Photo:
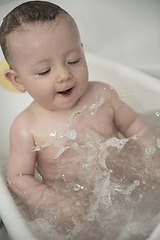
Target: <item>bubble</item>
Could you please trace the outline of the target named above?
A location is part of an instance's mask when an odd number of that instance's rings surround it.
[[[156,114],[159,118],[160,115],[160,112],[157,111]]]
[[[103,198],[102,196],[100,203],[102,207],[105,207],[110,206],[112,204],[111,201],[111,197],[109,196],[104,196]],[[104,205],[105,205],[106,206],[104,206]]]
[[[139,180],[135,180],[134,183],[135,186],[137,186],[141,183],[140,182]]]
[[[75,140],[77,135],[76,131],[73,129],[69,130],[67,133],[67,137],[72,140]]]
[[[74,187],[74,191],[78,191],[81,190],[81,186],[78,184],[77,183]]]
[[[76,206],[80,206],[81,204],[79,201],[75,201],[75,204]]]
[[[145,170],[145,173],[149,174],[147,173],[149,173],[149,169],[147,167]]]
[[[151,145],[149,145],[145,150],[146,154],[149,155],[150,155],[154,154],[155,150],[155,148]]]
[[[78,184],[75,184],[74,189],[74,191],[84,190],[85,188],[85,187]]]

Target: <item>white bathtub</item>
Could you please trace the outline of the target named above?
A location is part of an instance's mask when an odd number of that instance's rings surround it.
[[[116,89],[127,103],[138,112],[142,113],[147,111],[160,109],[160,80],[145,74],[141,72],[131,68],[115,62],[102,58],[96,56],[90,53],[86,53],[89,69],[90,76],[90,80],[97,80],[105,82],[111,85],[116,88]],[[27,94],[23,94],[10,91],[0,86],[0,94],[1,98],[0,105],[1,118],[0,131],[1,135],[0,154],[1,160],[7,156],[9,147],[8,137],[10,125],[15,117],[20,112],[32,101],[31,97]],[[0,215],[12,240],[34,240],[38,238],[36,238],[19,212],[7,188],[4,183],[4,178],[2,173],[0,176]],[[160,240],[160,224],[153,232],[148,240]]]

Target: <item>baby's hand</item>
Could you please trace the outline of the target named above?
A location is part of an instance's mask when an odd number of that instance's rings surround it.
[[[62,198],[53,205],[51,205],[47,207],[48,209],[46,213],[45,214],[44,218],[51,224],[54,229],[59,231],[64,232],[72,230],[76,223],[77,222],[81,222],[85,214],[85,210],[83,206],[76,206],[76,204],[72,199],[67,197],[68,198]]]
[[[75,221],[78,220],[82,220],[82,218],[83,218],[85,214],[85,210],[83,206],[76,206],[76,203],[70,198],[65,198],[65,199],[60,201],[58,205],[60,215],[61,215],[62,220],[66,221],[67,222],[72,222],[72,224],[75,219]]]

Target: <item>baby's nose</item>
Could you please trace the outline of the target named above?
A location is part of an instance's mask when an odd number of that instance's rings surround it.
[[[66,67],[59,67],[57,75],[57,81],[58,83],[62,82],[67,81],[72,78],[72,74],[68,68]]]

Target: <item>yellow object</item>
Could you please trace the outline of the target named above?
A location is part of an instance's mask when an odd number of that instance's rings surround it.
[[[9,66],[5,59],[1,61],[0,64],[0,85],[7,89],[8,90],[16,92],[18,92],[18,90],[14,88],[10,82],[6,79],[4,75],[4,71],[9,68]]]

